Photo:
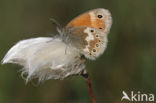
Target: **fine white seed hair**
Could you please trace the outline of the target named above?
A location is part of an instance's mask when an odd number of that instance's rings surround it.
[[[22,73],[22,77],[26,76],[26,83],[30,80],[34,78],[38,78],[39,82],[44,80],[53,79],[62,79],[71,75],[75,75],[80,73],[84,68],[85,66],[80,58],[80,54],[79,53],[75,48],[68,46],[60,39],[55,37],[56,38],[44,37],[39,37],[37,38],[33,38],[25,40],[20,41],[11,48],[5,56],[3,60],[2,59],[2,64],[9,63],[14,63],[23,66]]]

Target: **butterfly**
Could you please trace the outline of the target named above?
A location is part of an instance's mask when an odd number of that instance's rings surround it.
[[[70,43],[80,51],[85,57],[89,59],[94,60],[102,54],[103,54],[104,51],[106,47],[107,43],[107,35],[110,29],[112,22],[111,14],[110,14],[108,10],[102,9],[96,9],[87,12],[83,14],[82,14],[71,21],[67,24],[64,30],[67,38],[69,38]]]
[[[21,40],[10,49],[2,61],[2,64],[9,63],[14,63],[23,66],[22,72],[22,76],[25,77],[26,74],[26,81],[28,81],[32,79],[33,78],[39,78],[39,82],[40,81],[51,79],[63,79],[68,76],[80,74],[85,67],[85,59],[83,58],[87,58],[91,60],[95,60],[97,58],[101,55],[102,55],[106,48],[107,44],[107,36],[110,30],[112,23],[112,19],[111,14],[108,10],[101,8],[96,9],[90,10],[80,15],[69,22],[66,26],[62,28],[58,28],[59,35],[58,35],[54,37],[44,37],[32,38],[25,40]]]

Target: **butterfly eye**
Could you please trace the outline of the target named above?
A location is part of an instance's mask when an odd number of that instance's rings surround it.
[[[104,17],[101,15],[96,16],[99,18],[100,18]]]
[[[101,40],[98,41],[101,42]]]
[[[93,48],[93,52],[96,52],[95,48],[94,50]]]
[[[102,29],[100,26],[99,29]]]

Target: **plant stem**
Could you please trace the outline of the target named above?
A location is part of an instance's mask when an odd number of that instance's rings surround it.
[[[85,79],[87,83],[88,88],[91,99],[92,103],[96,103],[94,95],[91,84],[91,80],[90,79],[87,71],[86,70],[82,71],[82,74],[81,74]]]

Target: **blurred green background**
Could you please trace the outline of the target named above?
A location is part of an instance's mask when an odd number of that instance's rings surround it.
[[[51,36],[56,33],[55,27],[49,19],[49,18],[53,17],[58,21],[64,26],[74,17],[81,13],[91,9],[100,8],[105,8],[110,10],[112,14],[113,20],[113,24],[109,36],[109,41],[107,49],[104,54],[104,55],[95,61],[87,61],[87,68],[90,74],[90,76],[97,103],[121,103],[122,91],[124,90],[129,93],[132,91],[139,91],[142,93],[154,93],[156,96],[156,26],[156,0],[0,0],[0,61],[4,56],[5,54],[17,41],[33,37],[46,36]],[[24,81],[20,76],[20,72],[17,72],[21,67],[17,65],[9,64],[5,65],[0,65],[0,103],[91,103],[86,83],[82,77],[76,77],[68,78],[64,80],[50,80],[36,86],[35,80],[26,85]]]

